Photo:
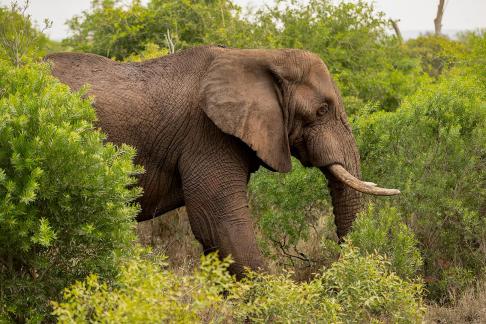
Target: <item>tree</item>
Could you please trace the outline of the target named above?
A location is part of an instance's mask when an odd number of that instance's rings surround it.
[[[409,55],[420,59],[423,71],[429,74],[435,80],[455,66],[462,64],[467,61],[466,55],[468,50],[464,42],[452,40],[445,36],[441,35],[424,35],[416,38],[408,40],[405,45],[410,50]]]
[[[400,43],[403,42],[403,37],[399,28],[398,23],[401,20],[397,20],[391,19],[389,20],[393,28],[398,40],[399,40]]]
[[[239,8],[230,1],[225,0],[215,1],[172,1],[152,0],[145,6],[138,0],[134,0],[127,6],[123,6],[121,1],[115,0],[93,1],[91,10],[85,11],[79,16],[73,17],[68,23],[73,35],[64,41],[65,44],[77,50],[94,53],[121,60],[131,55],[136,55],[150,43],[154,44],[162,48],[169,48],[175,44],[175,51],[191,46],[210,43],[224,43],[229,34],[233,36],[232,30],[238,26],[240,22],[238,15]]]
[[[437,36],[441,34],[442,26],[442,20],[444,12],[445,2],[445,0],[439,0],[438,8],[437,11],[435,19],[434,18],[435,35],[437,35]]]

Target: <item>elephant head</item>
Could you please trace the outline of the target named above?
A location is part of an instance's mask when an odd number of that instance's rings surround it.
[[[332,79],[327,67],[317,55],[299,50],[225,50],[216,57],[209,68],[203,82],[201,93],[203,99],[202,107],[208,117],[224,132],[239,138],[253,150],[266,167],[274,171],[287,172],[291,170],[291,155],[296,156],[305,167],[318,167],[328,179],[337,229],[337,234],[340,239],[348,232],[361,206],[361,192],[376,195],[399,195],[399,190],[379,188],[373,183],[360,180],[360,159],[356,143],[351,131],[339,92]]]

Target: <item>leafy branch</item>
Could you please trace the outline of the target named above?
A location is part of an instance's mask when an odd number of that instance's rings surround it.
[[[22,5],[16,1],[12,1],[9,8],[0,8],[0,16],[4,21],[4,23],[0,24],[0,46],[2,50],[14,65],[18,66],[22,65],[23,60],[28,53],[36,48],[39,40],[43,37],[43,33],[52,26],[52,21],[46,19],[43,21],[43,25],[39,31],[34,28],[31,21],[31,15],[27,13],[30,1],[26,0]]]

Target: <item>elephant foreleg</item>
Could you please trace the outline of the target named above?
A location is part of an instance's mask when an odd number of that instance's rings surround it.
[[[230,272],[241,279],[245,266],[254,270],[265,269],[265,264],[256,243],[252,222],[248,205],[246,188],[249,171],[247,166],[243,162],[221,157],[217,159],[202,161],[195,161],[190,169],[181,170],[185,202],[191,227],[195,236],[201,243],[206,253],[218,250],[221,258],[230,254],[234,262],[230,267]]]

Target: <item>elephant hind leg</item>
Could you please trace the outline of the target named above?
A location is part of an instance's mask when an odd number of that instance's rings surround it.
[[[175,209],[184,206],[184,198],[180,176],[177,172],[176,168],[171,172],[164,172],[154,165],[146,164],[144,166],[146,170],[145,174],[141,177],[140,184],[142,186],[144,193],[142,197],[140,197],[139,201],[141,205],[141,212],[137,217],[137,222],[145,221],[159,216],[167,212]]]

